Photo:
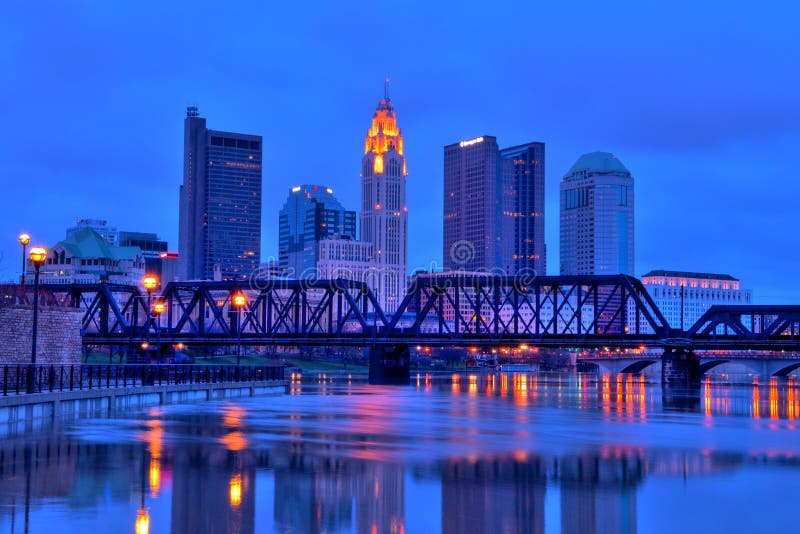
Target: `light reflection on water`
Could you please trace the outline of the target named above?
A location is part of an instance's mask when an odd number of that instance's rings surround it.
[[[292,377],[289,395],[161,407],[112,419],[95,419],[60,425],[49,432],[6,438],[0,445],[0,532],[34,532],[295,532],[607,532],[792,530],[796,522],[787,514],[768,512],[790,507],[800,467],[800,440],[797,436],[798,384],[778,379],[745,387],[705,382],[695,391],[666,391],[633,375],[555,375],[514,373],[494,374],[413,375],[411,387],[369,387],[350,375]]]

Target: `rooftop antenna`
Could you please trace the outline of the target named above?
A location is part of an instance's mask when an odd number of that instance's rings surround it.
[[[389,94],[389,90],[390,78],[387,76],[385,80],[384,87],[384,100],[389,103],[390,99]]]

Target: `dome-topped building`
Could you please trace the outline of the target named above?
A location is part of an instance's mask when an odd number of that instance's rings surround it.
[[[585,154],[579,157],[577,161],[572,166],[567,173],[568,176],[579,174],[582,172],[592,172],[597,174],[614,173],[621,173],[630,176],[630,173],[621,161],[612,153],[598,151]]]
[[[606,152],[593,152],[581,155],[564,176],[560,188],[560,274],[565,275],[615,274],[634,274],[634,210],[633,179],[630,172],[614,154]]]

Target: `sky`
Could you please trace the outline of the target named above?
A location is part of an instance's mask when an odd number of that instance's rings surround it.
[[[330,186],[346,208],[358,209],[364,136],[387,76],[391,77],[391,96],[403,134],[408,165],[409,270],[442,263],[443,145],[482,135],[495,135],[501,148],[536,140],[546,143],[546,237],[549,275],[558,272],[558,184],[579,155],[596,150],[613,152],[634,175],[636,275],[656,268],[729,273],[741,279],[759,303],[800,303],[798,222],[800,123],[800,34],[795,30],[800,8],[795,2],[673,1],[367,2],[79,2],[16,2],[4,7],[0,28],[0,189],[4,193],[0,221],[0,281],[18,277],[21,251],[15,236],[26,230],[37,244],[55,245],[77,218],[101,218],[122,230],[156,232],[177,250],[178,188],[182,178],[183,122],[186,105],[197,105],[209,128],[264,136],[262,259],[277,256],[277,215],[292,186],[307,182]]]

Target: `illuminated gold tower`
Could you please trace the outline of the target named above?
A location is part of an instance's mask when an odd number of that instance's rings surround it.
[[[403,140],[389,96],[388,78],[385,83],[384,98],[378,104],[365,140],[365,153],[362,159],[362,202],[360,218],[361,240],[372,243],[375,249],[375,261],[379,272],[373,288],[384,311],[393,312],[402,301],[406,287],[407,260],[406,162],[403,152]]]

